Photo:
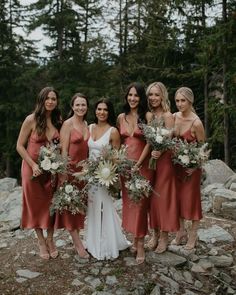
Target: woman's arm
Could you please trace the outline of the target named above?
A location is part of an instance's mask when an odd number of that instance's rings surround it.
[[[68,119],[63,124],[60,131],[60,135],[61,151],[62,156],[65,156],[65,158],[68,154],[70,138],[71,128],[71,121],[72,120]]]
[[[174,127],[174,117],[172,113],[168,112],[166,112],[163,117],[164,117],[165,128],[169,129],[173,129]]]
[[[121,144],[121,141],[119,132],[114,126],[111,132],[110,141],[110,142],[113,148],[119,149]]]
[[[32,169],[33,173],[33,177],[34,175],[35,177],[41,174],[41,171],[37,163],[35,163],[28,153],[25,147],[30,136],[30,135],[34,129],[35,124],[34,115],[32,114],[28,116],[27,116],[21,127],[21,129],[18,138],[16,148],[17,151],[20,155],[28,164]]]
[[[150,152],[151,148],[150,144],[146,143],[146,144],[137,162],[135,166],[138,167],[140,167],[145,159],[148,155]],[[146,119],[148,123],[148,125],[151,121],[153,116],[151,112],[147,112],[146,115]]]
[[[204,142],[205,140],[205,131],[202,123],[200,119],[199,119],[195,121],[193,125],[193,131],[197,140],[197,142]]]

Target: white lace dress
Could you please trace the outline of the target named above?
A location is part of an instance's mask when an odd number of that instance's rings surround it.
[[[121,225],[121,221],[115,209],[112,198],[104,187],[95,184],[89,191],[87,218],[86,245],[88,251],[91,255],[99,260],[110,259],[116,259],[119,255],[119,251],[129,247],[129,243],[122,232]],[[89,150],[89,157],[93,158],[98,156],[103,146],[109,143],[110,136],[113,126],[104,133],[102,137],[95,141],[90,137],[88,142]],[[90,135],[92,131],[90,125]]]

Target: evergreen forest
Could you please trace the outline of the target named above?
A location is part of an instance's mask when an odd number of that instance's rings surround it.
[[[29,4],[19,0],[0,0],[0,131],[0,177],[19,177],[20,173],[21,158],[16,151],[16,142],[21,125],[25,117],[33,111],[38,92],[45,86],[53,86],[60,93],[60,105],[64,119],[68,114],[70,100],[74,93],[81,92],[89,96],[90,106],[89,123],[93,117],[93,104],[99,97],[108,97],[113,101],[117,114],[121,112],[124,99],[124,92],[129,82],[138,81],[146,86],[155,81],[161,81],[167,86],[173,112],[175,112],[174,95],[177,88],[184,86],[191,87],[195,95],[195,110],[204,123],[207,138],[212,150],[211,158],[223,159],[232,169],[236,168],[236,23],[236,0],[230,0],[117,0],[34,0]],[[37,46],[39,41],[29,38],[29,34],[40,28],[50,42],[44,42],[44,56]]]

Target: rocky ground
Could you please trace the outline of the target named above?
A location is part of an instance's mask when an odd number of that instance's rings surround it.
[[[103,295],[114,294],[120,295],[127,294],[150,294],[154,295],[165,294],[184,294],[188,295],[201,294],[221,295],[230,294],[236,294],[236,222],[208,215],[202,220],[199,232],[199,240],[196,250],[190,251],[184,250],[182,246],[169,246],[167,253],[157,254],[147,250],[145,263],[141,265],[136,265],[134,257],[129,250],[123,251],[118,259],[111,261],[98,261],[93,258],[87,260],[81,259],[76,255],[67,232],[62,230],[57,232],[55,236],[57,246],[61,255],[56,259],[45,261],[38,256],[37,249],[37,243],[33,231],[22,231],[18,229],[14,231],[1,233],[0,252],[0,286],[1,294],[30,294],[34,295],[53,294],[99,294]]]
[[[56,244],[60,254],[58,258],[45,261],[39,257],[38,252],[37,241],[33,231],[23,231],[19,229],[21,210],[21,197],[22,191],[15,179],[7,178],[0,180],[0,295],[10,294],[15,295],[51,295],[55,294],[62,295],[84,295],[88,294],[113,295],[142,295],[146,294],[157,295],[236,295],[236,174],[220,160],[212,160],[206,168],[206,177],[202,187],[202,202],[204,213],[204,217],[201,222],[199,232],[199,239],[196,249],[191,251],[184,250],[183,246],[169,246],[168,251],[162,254],[158,254],[147,250],[145,263],[141,265],[136,265],[135,256],[127,249],[121,253],[118,259],[111,261],[98,261],[93,258],[85,260],[79,258],[76,254],[69,236],[65,230],[56,231],[55,236]],[[119,199],[115,204],[118,212],[121,212],[122,203]]]

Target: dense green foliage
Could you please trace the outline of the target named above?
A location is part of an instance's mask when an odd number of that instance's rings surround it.
[[[211,0],[168,1],[158,0],[117,0],[38,0],[27,6],[23,6],[19,0],[1,0],[0,5],[0,29],[1,33],[0,46],[0,126],[1,130],[0,145],[0,175],[19,176],[21,161],[15,150],[16,139],[22,122],[27,114],[33,110],[36,96],[40,89],[48,85],[54,86],[60,92],[60,104],[65,118],[68,111],[70,98],[77,91],[87,94],[90,101],[90,109],[89,122],[93,116],[93,103],[100,97],[104,96],[113,99],[117,113],[122,111],[124,89],[131,81],[140,81],[147,85],[154,81],[161,81],[168,87],[173,111],[175,111],[174,100],[174,93],[177,88],[184,85],[192,88],[195,94],[195,109],[205,124],[208,140],[212,147],[212,157],[226,160],[232,168],[236,168],[236,137],[234,136],[236,127],[235,96],[236,88],[236,3],[232,0],[215,1]],[[36,46],[37,42],[28,40],[26,36],[21,36],[15,32],[20,25],[24,31],[30,32],[40,27],[50,40],[50,44],[45,44],[46,55],[43,59]]]

